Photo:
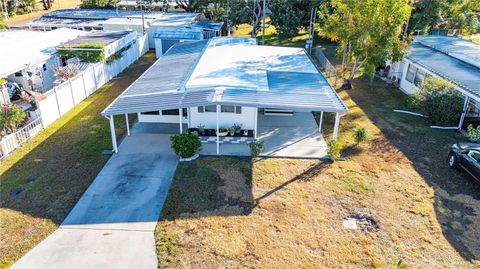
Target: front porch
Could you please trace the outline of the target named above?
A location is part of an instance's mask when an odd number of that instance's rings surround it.
[[[264,150],[260,156],[265,157],[298,158],[312,158],[317,159],[327,157],[327,145],[311,112],[296,112],[291,116],[266,116],[259,110],[257,124],[257,140],[264,143]],[[253,141],[253,137],[219,137],[218,150],[217,149],[217,137],[213,136],[207,137],[201,137],[202,145],[201,155],[249,156],[250,156],[250,150],[248,146],[248,142]],[[135,130],[131,135],[144,134],[176,134],[181,132],[179,124],[171,123],[150,123],[140,122],[136,123]],[[187,130],[187,124],[182,124],[182,131]]]

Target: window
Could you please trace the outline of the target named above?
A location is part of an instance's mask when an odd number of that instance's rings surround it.
[[[47,71],[47,67],[46,64],[43,64],[42,67],[43,71]]]
[[[241,114],[242,112],[242,108],[241,106],[237,106],[221,105],[221,109],[220,112],[225,113],[230,113]],[[208,106],[199,106],[197,107],[198,111],[198,113],[211,112],[216,112],[216,105],[212,105]]]
[[[409,64],[409,65],[406,76],[406,80],[410,82],[411,83],[413,83],[415,78],[415,74],[416,74],[418,68],[417,68],[411,64]]]
[[[179,110],[177,109],[172,109],[168,110],[162,110],[162,115],[179,115]]]
[[[22,77],[22,75],[23,77],[22,72],[17,72],[13,75],[15,75],[15,77]]]
[[[419,69],[418,68],[414,81],[414,83],[417,87],[420,86],[424,79],[426,74],[425,72]]]
[[[468,152],[468,156],[475,160],[476,161],[480,163],[480,152],[473,150],[472,150]]]
[[[148,112],[141,112],[142,115],[160,115],[160,111],[150,111]]]
[[[222,105],[221,108],[221,112],[226,113],[235,113],[235,106]]]
[[[204,109],[205,112],[216,112],[216,105],[212,105],[208,106],[205,106]]]

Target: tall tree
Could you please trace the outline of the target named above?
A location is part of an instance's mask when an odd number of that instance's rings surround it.
[[[416,0],[413,4],[414,9],[413,10],[409,30],[412,32],[418,30],[425,34],[432,29],[460,29],[467,33],[480,33],[480,1],[476,0]]]
[[[190,12],[199,12],[204,14],[206,18],[217,21],[221,20],[225,17],[228,17],[229,25],[234,27],[246,23],[254,26],[253,27],[252,35],[254,38],[261,27],[261,22],[263,11],[263,0],[176,0],[176,3],[183,9]],[[266,6],[268,7],[271,0],[266,0]]]
[[[323,28],[323,35],[332,40],[340,43],[339,52],[344,55],[344,70],[343,74],[346,79],[346,86],[350,86],[352,80],[361,68],[368,74],[372,74],[376,66],[382,64],[385,60],[390,59],[396,61],[401,59],[406,52],[407,43],[401,33],[402,27],[409,17],[411,10],[408,0],[365,0],[361,1],[351,0],[331,0],[331,6],[334,12],[327,18]]]
[[[270,16],[271,22],[275,27],[280,37],[285,38],[290,38],[298,34],[299,30],[309,25],[311,9],[319,6],[322,1],[320,0],[302,1],[304,0],[278,0],[272,1],[271,8],[272,13]]]

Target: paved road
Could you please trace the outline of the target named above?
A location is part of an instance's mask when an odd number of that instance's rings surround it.
[[[111,158],[75,206],[59,228],[17,262],[10,268],[67,268],[72,269],[105,268],[158,268],[155,246],[154,231],[178,162],[178,159],[170,148],[169,135],[146,133],[134,128],[131,136],[126,138],[119,148],[119,152]]]

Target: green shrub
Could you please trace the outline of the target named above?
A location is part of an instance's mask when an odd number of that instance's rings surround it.
[[[252,158],[257,158],[259,156],[263,149],[264,144],[263,143],[256,140],[255,140],[251,142],[250,141],[249,145],[251,153]]]
[[[17,105],[9,104],[5,104],[0,107],[0,135],[3,136],[14,132],[26,121],[27,117],[26,113]]]
[[[341,151],[343,147],[343,145],[338,139],[336,140],[331,139],[327,144],[327,152],[331,160],[334,161],[340,157],[341,155]]]
[[[197,153],[201,148],[201,143],[200,139],[198,135],[186,133],[181,133],[183,134],[178,134],[170,137],[172,144],[171,146],[175,153],[179,156],[183,158],[187,158],[191,157]]]
[[[366,141],[367,137],[367,133],[365,128],[364,127],[354,128],[354,132],[353,136],[355,141],[357,145],[365,141]]]
[[[110,65],[111,64],[117,60],[122,58],[126,51],[131,48],[132,44],[129,45],[123,48],[111,55],[106,59],[106,63]]]
[[[61,56],[67,57],[69,58],[74,57],[78,57],[81,62],[85,62],[94,63],[102,61],[106,58],[103,50],[105,45],[100,44],[96,44],[84,43],[84,44],[68,46],[69,45],[62,45],[57,48],[57,53]],[[85,50],[75,50],[77,49],[87,49]]]
[[[463,100],[456,86],[451,83],[441,79],[436,78],[432,76],[427,76],[420,86],[419,90],[413,94],[412,99],[413,105],[429,118],[433,123],[443,125],[451,125],[457,123],[463,109]]]
[[[470,140],[478,142],[480,141],[480,126],[474,127],[470,124],[467,128],[468,136]]]

